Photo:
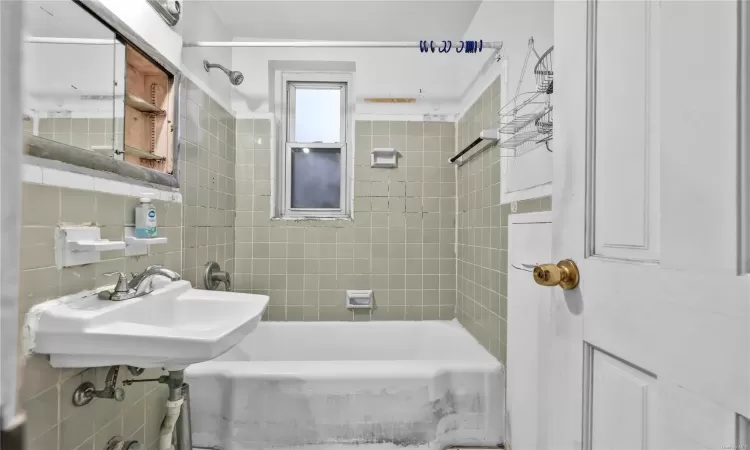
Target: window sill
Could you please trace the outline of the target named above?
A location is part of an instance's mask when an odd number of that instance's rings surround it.
[[[314,224],[337,223],[353,223],[354,219],[350,216],[348,217],[280,217],[272,217],[270,220],[273,222],[302,223],[307,224]]]

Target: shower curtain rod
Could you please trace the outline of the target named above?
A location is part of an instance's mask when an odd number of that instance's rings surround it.
[[[45,44],[69,44],[92,45],[112,45],[118,41],[114,37],[110,39],[73,38],[40,37],[35,37],[27,36],[24,40],[25,43]]]
[[[269,42],[237,41],[198,41],[194,42],[184,42],[182,47],[238,47],[295,48],[419,48],[425,44],[418,42],[360,41],[307,41],[285,42],[281,41]],[[504,44],[500,41],[482,41],[482,47],[490,49],[501,49]],[[443,47],[443,41],[433,41],[436,50]],[[453,41],[452,49],[456,49],[457,45],[460,41]]]
[[[415,42],[369,41],[289,41],[285,42],[279,41],[258,42],[250,41],[198,41],[196,42],[184,42],[182,46],[186,48],[203,47],[232,47],[239,48],[243,47],[256,48],[417,48],[424,47],[425,43]],[[113,38],[109,39],[76,38],[42,37],[27,36],[24,40],[25,43],[44,44],[68,44],[91,45],[113,45],[117,40]],[[482,48],[493,49],[501,49],[504,43],[500,41],[482,41]],[[443,41],[433,41],[435,50],[443,48]],[[460,44],[452,42],[451,50],[458,49]]]

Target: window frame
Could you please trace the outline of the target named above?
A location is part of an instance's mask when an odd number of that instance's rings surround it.
[[[281,101],[281,115],[282,128],[275,163],[277,202],[274,209],[274,218],[297,220],[329,220],[333,219],[348,220],[352,219],[353,187],[353,141],[352,74],[339,72],[282,72],[280,81]],[[340,149],[340,208],[291,208],[292,176],[292,149],[305,147],[313,149],[317,148]],[[325,85],[337,86],[341,89],[340,140],[334,143],[308,142],[297,142],[295,134],[296,122],[296,90],[301,88],[306,89],[331,89]]]

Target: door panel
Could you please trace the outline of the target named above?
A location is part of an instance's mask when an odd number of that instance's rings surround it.
[[[659,8],[656,2],[616,2],[601,2],[597,9],[595,52],[596,76],[594,107],[596,130],[593,152],[594,166],[594,222],[595,253],[605,257],[654,261],[658,259],[659,241],[659,114]]]
[[[738,269],[737,209],[738,163],[737,115],[738,83],[738,1],[661,1],[661,97],[661,218],[661,267],[680,270],[699,270],[717,273],[736,274]]]
[[[553,374],[548,430],[555,449],[646,448],[717,448],[736,444],[736,413],[749,416],[750,400],[750,277],[739,272],[739,229],[750,225],[738,223],[738,146],[737,95],[738,75],[738,3],[734,1],[619,1],[591,0],[584,2],[555,1],[555,133],[552,262],[571,257],[578,265],[582,282],[571,292],[552,287],[552,339],[549,359]]]
[[[648,397],[653,396],[655,380],[653,376],[637,369],[599,351],[593,350],[592,401],[592,449],[629,450],[644,450],[648,448],[647,440],[648,430],[648,407],[651,402]]]
[[[590,434],[591,450],[637,450],[731,448],[735,443],[735,416],[732,412],[681,387],[673,385],[596,349],[592,349],[591,403]]]
[[[750,292],[743,277],[714,275],[661,269],[656,266],[618,263],[589,257],[581,267],[582,275],[589,282],[582,281],[581,289],[584,297],[585,311],[583,336],[586,341],[614,355],[693,391],[711,398],[737,412],[747,407],[748,391],[748,325]]]

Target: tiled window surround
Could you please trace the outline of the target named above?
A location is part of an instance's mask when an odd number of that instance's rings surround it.
[[[143,192],[154,190],[141,186],[31,165],[24,166],[23,209],[20,309],[21,316],[33,305],[49,299],[112,283],[113,279],[102,277],[105,271],[141,271],[150,264],[162,264],[171,268],[182,268],[183,276],[195,284],[196,270],[208,258],[214,258],[230,271],[234,248],[232,228],[234,219],[234,118],[189,82],[182,94],[186,106],[183,127],[186,132],[182,143],[181,178],[182,194],[160,190],[154,201],[159,219],[159,233],[169,238],[168,244],[152,247],[154,253],[141,257],[123,257],[122,251],[102,253],[102,262],[59,270],[55,267],[54,230],[59,223],[96,223],[102,227],[102,238],[121,239],[124,225],[132,225],[134,208]],[[107,369],[52,369],[44,357],[34,356],[26,361],[19,395],[28,416],[29,450],[101,450],[110,438],[117,435],[138,439],[150,450],[157,449],[159,427],[163,416],[167,391],[164,386],[153,383],[136,384],[126,387],[126,401],[96,400],[81,409],[71,405],[72,392],[82,381],[91,381],[102,387]],[[160,371],[148,370],[141,376],[151,378],[160,375]],[[130,375],[121,371],[121,379]]]
[[[159,233],[169,239],[168,244],[152,247],[154,253],[143,257],[124,257],[122,251],[103,252],[101,263],[60,269],[55,266],[54,239],[55,227],[61,223],[95,223],[102,227],[102,238],[122,240],[124,226],[132,224],[137,197],[125,196],[45,185],[24,183],[23,190],[21,249],[21,285],[19,310],[22,316],[33,305],[53,298],[112,283],[113,279],[102,276],[104,272],[119,271],[125,272],[142,271],[150,264],[163,264],[168,267],[180,267],[182,256],[182,204],[154,200],[160,220]],[[82,408],[76,408],[71,404],[72,392],[82,381],[95,379],[96,386],[102,386],[106,370],[82,369],[59,370],[51,368],[44,357],[34,356],[27,360],[19,396],[28,415],[28,436],[30,450],[99,450],[114,435],[131,436],[155,448],[166,392],[163,387],[152,384],[137,384],[126,388],[126,400],[121,403],[109,400],[97,400]],[[155,376],[159,371],[147,371],[144,376]]]
[[[184,240],[182,276],[196,287],[203,288],[202,272],[207,261],[217,261],[222,269],[234,273],[234,242],[236,134],[236,122],[234,116],[226,110],[188,79],[180,93],[183,137],[180,167],[180,189],[183,194],[184,212]]]
[[[508,216],[510,212],[510,204],[501,205],[501,149],[497,146],[485,150],[459,167],[457,174],[458,206],[457,229],[458,240],[457,251],[457,318],[485,348],[502,362],[506,362],[507,344],[507,278]],[[500,78],[497,78],[475,102],[457,124],[458,135],[457,144],[458,150],[474,140],[481,130],[492,127],[496,119],[496,112],[500,107]],[[518,202],[517,213],[552,210],[550,196]]]
[[[395,320],[453,319],[455,307],[455,176],[453,167],[446,162],[455,150],[454,124],[448,123],[357,121],[355,125],[355,154],[354,221],[306,221],[270,220],[270,175],[271,171],[270,120],[238,120],[236,255],[235,287],[238,291],[269,294],[271,299],[266,318],[272,320]],[[376,310],[353,312],[344,308],[345,289],[374,289]],[[370,168],[370,150],[376,147],[394,147],[401,153],[397,169]]]

